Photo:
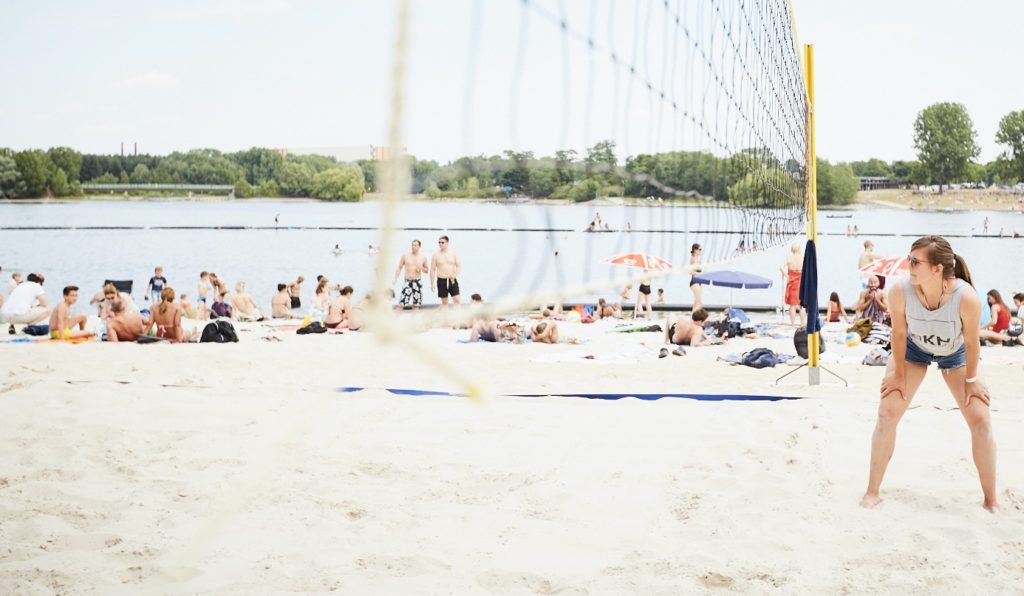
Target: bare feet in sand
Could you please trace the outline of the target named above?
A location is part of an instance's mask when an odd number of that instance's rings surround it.
[[[882,500],[879,495],[875,494],[865,494],[860,502],[860,506],[867,508],[873,508],[881,502]]]
[[[991,513],[995,514],[1001,511],[997,502],[993,498],[992,502],[987,500],[983,502],[983,508]]]

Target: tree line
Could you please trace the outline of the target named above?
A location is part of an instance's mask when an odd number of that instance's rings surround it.
[[[373,169],[373,162],[351,164],[337,162],[334,158],[311,155],[284,155],[272,149],[258,148],[232,153],[225,153],[211,149],[200,149],[166,155],[117,155],[83,154],[67,147],[57,147],[44,151],[36,149],[17,152],[0,148],[0,197],[15,197],[68,196],[81,194],[83,183],[106,184],[180,184],[233,185],[237,197],[311,197],[332,200],[359,200],[365,193],[364,171]]]
[[[678,151],[628,156],[623,162],[615,152],[615,143],[605,140],[579,153],[574,150],[557,150],[553,156],[536,157],[533,152],[508,150],[499,155],[465,156],[445,164],[406,156],[412,177],[412,192],[434,198],[492,198],[512,195],[583,201],[605,196],[658,197],[668,200],[715,200],[748,207],[781,207],[802,203],[804,168],[792,159],[783,162],[767,147],[752,147],[724,157],[701,151]],[[310,197],[334,200],[359,200],[366,192],[377,192],[377,162],[370,160],[342,164],[329,157],[310,155],[284,155],[273,149],[257,148],[227,154],[210,148],[174,153],[165,156],[82,154],[65,146],[46,150],[0,151],[0,198],[81,195],[83,183],[233,184],[236,197]],[[1007,148],[995,161],[983,165],[974,161],[979,153],[973,123],[962,104],[940,103],[924,108],[913,123],[918,160],[885,162],[879,159],[834,164],[818,157],[817,180],[819,203],[839,205],[853,201],[859,188],[857,176],[887,177],[899,184],[945,184],[963,182],[1011,184],[1024,179],[1024,111],[1010,112],[1000,122],[995,141]]]

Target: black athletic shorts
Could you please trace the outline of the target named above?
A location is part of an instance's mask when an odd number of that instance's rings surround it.
[[[638,291],[642,294],[646,295],[650,295],[651,293],[651,286],[648,284],[640,284],[638,288]]]
[[[457,279],[438,278],[437,282],[438,296],[440,298],[446,298],[450,296],[460,296],[460,291]]]

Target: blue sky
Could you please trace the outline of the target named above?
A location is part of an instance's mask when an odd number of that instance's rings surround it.
[[[0,64],[0,146],[23,148],[68,145],[87,152],[117,152],[120,142],[138,142],[140,151],[158,153],[201,147],[235,150],[251,146],[294,147],[384,144],[387,132],[397,2],[293,0],[185,0],[173,3],[133,1],[78,2],[47,1],[0,4],[7,54]],[[564,10],[571,28],[585,33],[594,14],[601,45],[611,45],[647,79],[659,86],[700,89],[685,68],[666,78],[670,57],[663,42],[681,37],[663,24],[661,2],[535,0],[536,9],[525,13],[517,0],[414,1],[403,137],[409,152],[443,161],[467,153],[492,153],[507,147],[530,148],[546,154],[559,147],[580,148],[602,138],[615,138],[622,154],[675,147],[715,149],[698,131],[674,126],[660,104],[616,74],[604,58],[562,35],[541,13]],[[976,124],[984,162],[999,153],[993,139],[998,121],[1006,112],[1024,108],[1024,80],[1015,73],[1024,40],[1015,29],[1024,19],[1024,1],[957,2],[793,0],[800,42],[816,44],[819,154],[832,160],[913,158],[912,122],[918,110],[935,101],[964,102]],[[672,8],[692,18],[703,8],[699,0],[674,0]],[[697,95],[685,99],[696,110]]]

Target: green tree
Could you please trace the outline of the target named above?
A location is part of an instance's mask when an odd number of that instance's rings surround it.
[[[927,185],[931,184],[932,176],[928,168],[920,162],[914,161],[908,178],[910,183],[919,186]]]
[[[46,191],[46,183],[54,166],[45,152],[38,150],[25,150],[15,154],[14,157],[24,188],[22,195],[32,197],[42,197]]]
[[[830,176],[831,204],[844,205],[853,202],[860,187],[859,182],[855,176],[850,164],[837,164],[831,169]]]
[[[0,198],[10,198],[19,196],[25,193],[25,187],[20,174],[17,164],[11,152],[8,151],[4,152],[0,152]]]
[[[915,146],[918,152],[918,159],[927,170],[932,178],[938,181],[942,193],[942,185],[961,177],[968,163],[980,153],[973,124],[964,105],[956,103],[937,103],[926,108],[919,113],[914,123],[915,139]]]
[[[1004,153],[1000,156],[1003,161],[1007,162],[1007,166],[1002,166],[1006,174],[1017,179],[1024,179],[1024,110],[1007,113],[1000,121],[995,138],[996,142],[1007,147]]]
[[[295,197],[308,197],[312,191],[315,173],[313,169],[304,163],[290,161],[286,161],[279,170],[278,179],[280,191],[284,196]]]
[[[866,161],[854,161],[849,164],[855,177],[893,177],[893,172],[892,167],[884,161],[877,158],[871,158]]]
[[[576,202],[581,202],[607,196],[608,192],[606,187],[597,178],[588,178],[577,183],[572,187],[568,194],[568,198]]]
[[[363,173],[365,188],[366,186],[366,192],[377,192],[377,168],[378,162],[374,160],[358,160],[357,164],[361,169]]]
[[[528,191],[530,196],[536,198],[542,198],[550,196],[554,191],[558,185],[558,172],[552,167],[538,167],[529,171]]]
[[[908,182],[911,170],[916,162],[910,161],[900,161],[899,160],[892,162],[891,167],[893,179],[898,183],[902,184]]]
[[[430,179],[425,186],[424,193],[428,198],[436,199],[440,197],[442,193],[436,182]]]
[[[118,183],[118,178],[109,172],[106,172],[101,175],[97,177],[90,180],[89,183],[94,184],[114,184]]]
[[[250,198],[256,196],[256,188],[249,184],[246,179],[243,177],[235,182],[235,186],[234,193],[237,198]]]
[[[131,183],[136,184],[147,184],[152,182],[152,175],[148,167],[143,163],[139,163],[134,168],[130,176]]]
[[[359,201],[365,192],[364,181],[361,168],[354,166],[345,166],[323,171],[315,176],[312,191],[312,197],[332,200]]]
[[[51,177],[49,186],[52,193],[56,196],[60,197],[70,195],[70,189],[67,175],[62,168],[56,168],[56,169]]]
[[[279,171],[283,165],[284,159],[281,154],[274,150],[254,147],[248,150],[230,155],[232,160],[243,168],[247,181],[251,184],[259,186],[264,182],[278,179]]]
[[[588,177],[597,179],[602,181],[606,184],[613,184],[619,181],[619,175],[617,171],[618,160],[614,153],[615,143],[609,140],[605,140],[597,143],[588,149],[584,161]]]
[[[47,154],[55,167],[63,169],[69,181],[76,181],[80,180],[82,161],[82,156],[79,152],[67,147],[55,147],[48,150]]]

